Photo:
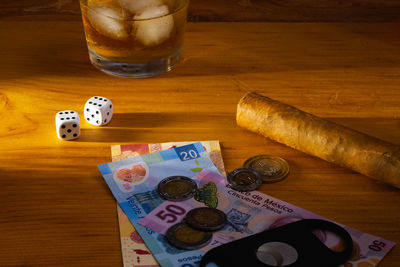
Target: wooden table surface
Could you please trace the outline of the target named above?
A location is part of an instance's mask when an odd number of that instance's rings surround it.
[[[111,161],[110,144],[122,144],[198,140],[220,140],[225,167],[229,171],[241,166],[246,159],[256,154],[273,154],[284,158],[290,163],[290,174],[283,182],[262,185],[260,191],[356,229],[400,243],[400,191],[356,173],[284,146],[238,127],[235,120],[237,102],[247,91],[254,91],[400,146],[400,1],[306,1],[263,1],[259,0],[217,1],[192,0],[182,61],[172,72],[150,79],[125,79],[108,76],[96,70],[89,62],[77,1],[65,0],[15,1],[3,0],[0,6],[0,245],[0,266],[122,266],[115,201],[96,166]],[[110,98],[114,104],[114,116],[109,126],[98,128],[81,121],[82,132],[79,140],[67,142],[57,139],[54,122],[56,111],[72,109],[83,113],[84,102],[95,94]],[[400,250],[396,246],[381,263],[382,267],[399,266]]]

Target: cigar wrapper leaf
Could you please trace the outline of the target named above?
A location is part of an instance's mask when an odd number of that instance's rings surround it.
[[[350,169],[398,188],[400,188],[400,146],[395,145],[318,117],[300,110],[294,107],[255,93],[247,93],[239,102],[237,109],[237,114],[236,119],[239,126],[262,135],[273,140],[298,150]]]

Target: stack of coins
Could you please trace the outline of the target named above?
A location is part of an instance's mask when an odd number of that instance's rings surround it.
[[[229,184],[232,189],[239,191],[252,191],[258,188],[262,183],[262,177],[260,173],[253,169],[249,168],[237,168],[228,174],[227,179]]]
[[[212,240],[212,231],[215,231],[221,228],[226,224],[227,218],[224,212],[214,208],[204,207],[193,209],[186,214],[184,221],[174,225],[167,230],[166,237],[168,242],[175,247],[188,250],[197,249],[206,245]],[[157,187],[157,192],[163,199],[173,201],[183,201],[192,198],[197,191],[197,186],[196,182],[188,177],[182,176],[172,176],[162,179]]]
[[[212,238],[212,231],[216,231],[222,228],[226,224],[227,218],[224,212],[215,208],[205,207],[193,209],[186,214],[184,221],[174,225],[167,230],[166,237],[168,242],[175,247],[188,250],[200,248],[209,244]],[[279,157],[268,155],[257,155],[245,161],[243,168],[238,168],[229,173],[227,177],[228,183],[231,188],[238,191],[251,191],[255,190],[263,183],[274,183],[282,180],[289,174],[289,165],[285,160]],[[159,184],[157,190],[159,195],[164,199],[172,201],[183,201],[189,199],[194,196],[197,191],[197,184],[190,178],[183,176],[171,176],[162,180]]]
[[[244,168],[249,168],[253,169],[257,171],[261,174],[263,182],[266,183],[272,183],[280,181],[284,179],[288,175],[289,171],[289,166],[287,162],[283,159],[279,157],[275,156],[267,155],[259,155],[250,158],[244,162]]]
[[[214,208],[203,207],[193,209],[186,214],[185,220],[190,226],[196,229],[203,231],[216,231],[222,228],[226,224],[227,218],[226,214],[222,211]]]
[[[246,160],[242,168],[238,168],[229,173],[227,178],[229,186],[233,189],[239,191],[245,192],[254,190],[258,188],[262,183],[274,183],[282,180],[288,175],[289,171],[289,166],[287,162],[283,159],[279,157],[268,155],[257,155]]]
[[[203,207],[193,209],[187,213],[183,222],[176,224],[169,228],[166,234],[166,238],[170,244],[178,248],[188,250],[201,248],[202,247],[208,245],[212,238],[212,232],[221,229],[226,224],[227,218],[224,212],[215,208]]]
[[[187,250],[191,250],[200,248],[207,245],[211,241],[212,237],[212,233],[198,230],[191,227],[184,222],[180,223],[176,224],[171,227],[167,230],[166,237],[168,242],[172,245],[178,248]]]

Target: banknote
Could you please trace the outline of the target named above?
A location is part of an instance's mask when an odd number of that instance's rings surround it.
[[[227,196],[231,194],[240,200],[244,200],[249,205],[233,210],[228,217],[229,221],[228,225],[233,233],[230,238],[216,236],[211,244],[213,246],[221,244],[237,238],[267,229],[275,227],[297,220],[304,218],[324,218],[269,196],[261,197],[260,193],[254,194],[254,192],[243,194],[230,190],[220,195]],[[392,247],[395,243],[363,233],[351,228],[346,228],[352,236],[355,241],[352,259],[344,266],[375,266]],[[186,251],[180,251],[168,246],[163,238],[158,235],[159,239],[145,240],[160,262],[162,266],[195,266],[205,251],[191,251],[189,255]],[[248,222],[248,218],[260,214],[263,209],[269,210],[273,214],[269,214],[270,220],[263,218],[255,221],[261,222],[267,220],[270,225],[260,224],[255,224],[255,226]],[[328,235],[329,233],[320,232],[319,235],[324,242],[330,247],[334,248],[340,246],[340,241]],[[164,253],[156,252],[160,247],[154,246],[157,242],[164,248]],[[155,199],[157,203],[154,207],[165,204],[159,199]],[[153,234],[148,227],[145,232]],[[137,225],[139,233],[141,231],[140,226]],[[213,177],[210,175],[202,175],[205,177]]]
[[[196,264],[196,260],[200,260],[202,253],[201,251],[183,251],[169,245],[165,239],[165,236],[158,233],[136,223],[153,209],[163,202],[154,189],[162,179],[169,176],[177,175],[193,177],[205,168],[218,174],[218,170],[213,163],[201,143],[196,143],[188,145],[143,155],[109,163],[100,165],[98,167],[113,194],[120,206],[131,222],[134,227],[153,254],[161,266],[180,266],[189,267],[191,263]]]
[[[117,210],[120,232],[121,248],[123,261],[123,265],[126,267],[140,266],[141,267],[155,267],[160,265],[157,262],[141,237],[132,224],[127,216],[117,204]],[[195,142],[168,142],[166,143],[138,144],[120,145],[112,145],[111,147],[112,161],[122,160],[128,158],[173,148],[190,144]],[[201,141],[201,143],[216,167],[221,174],[225,175],[224,165],[221,152],[219,141],[215,140],[210,141]]]
[[[329,220],[318,215],[293,205],[257,191],[247,192],[241,192],[235,191],[228,187],[224,177],[214,172],[205,169],[193,178],[201,189],[211,183],[216,185],[218,191],[217,195],[218,199],[218,209],[222,210],[227,216],[227,224],[220,230],[213,233],[213,238],[209,245],[201,248],[201,252],[205,252],[216,246],[266,230],[274,228],[292,222],[303,219],[318,219]],[[344,265],[345,267],[356,266],[376,266],[395,244],[392,242],[357,230],[343,225],[339,224],[346,229],[348,233],[352,236],[354,248],[350,260]],[[164,235],[169,227],[183,220],[184,217],[191,209],[204,206],[204,203],[198,201],[194,198],[179,202],[164,201],[139,221],[139,224]],[[339,251],[343,249],[341,239],[329,232],[321,230],[313,231],[317,236],[325,245],[333,250]],[[194,260],[191,264],[195,267]]]
[[[199,141],[194,142],[192,141],[188,141],[184,142],[168,142],[162,143],[140,144],[118,145],[112,145],[111,148],[112,161],[116,161],[126,159],[130,157],[134,157],[150,153],[157,152],[164,150],[182,146],[191,144]],[[201,141],[200,142],[217,168],[219,172],[225,176],[225,172],[223,160],[222,158],[220,144],[218,140],[209,140],[207,141]]]

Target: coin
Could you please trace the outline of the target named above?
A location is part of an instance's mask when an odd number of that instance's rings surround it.
[[[289,166],[287,162],[283,159],[279,157],[270,155],[259,155],[252,157],[245,161],[243,167],[255,169],[257,171],[261,174],[264,183],[272,183],[280,181],[284,179],[288,175],[289,171]]]
[[[191,250],[200,248],[207,245],[211,241],[212,237],[212,232],[199,231],[191,227],[187,224],[183,222],[176,224],[169,228],[166,233],[166,238],[169,243],[174,246],[181,249]]]
[[[240,191],[250,191],[254,190],[259,187],[262,183],[262,177],[260,173],[253,169],[249,168],[237,168],[228,174],[227,178],[229,186],[235,190]]]
[[[194,195],[197,190],[197,185],[194,180],[184,176],[171,176],[162,180],[158,185],[157,189],[158,193],[163,199],[173,201],[181,201],[186,200],[194,196]]]
[[[222,211],[214,208],[206,207],[196,208],[191,210],[186,214],[185,219],[188,225],[196,229],[204,231],[215,231],[221,228],[226,224],[227,218],[226,214]]]

